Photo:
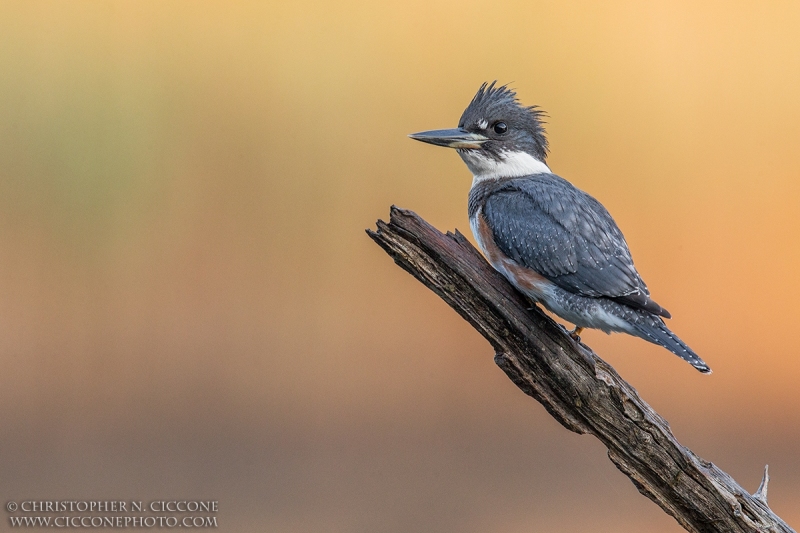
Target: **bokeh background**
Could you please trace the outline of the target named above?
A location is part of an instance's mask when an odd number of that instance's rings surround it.
[[[612,466],[599,442],[565,431],[494,366],[490,346],[439,299],[397,267],[363,233],[394,204],[415,210],[439,228],[468,231],[466,199],[471,177],[455,153],[409,141],[408,132],[453,126],[482,81],[512,82],[522,101],[547,110],[552,169],[603,201],[621,226],[655,298],[674,314],[670,324],[715,370],[706,378],[666,351],[636,339],[587,331],[583,339],[616,367],[670,423],[679,440],[754,491],[769,462],[771,507],[794,527],[800,526],[800,360],[797,342],[800,248],[800,6],[795,2],[498,1],[48,2],[0,2],[0,499],[217,499],[221,531],[372,532],[682,531],[675,522],[643,496]]]

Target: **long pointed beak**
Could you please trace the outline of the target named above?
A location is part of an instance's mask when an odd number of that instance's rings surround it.
[[[410,138],[423,142],[439,146],[454,148],[469,149],[478,149],[485,142],[489,139],[485,136],[458,128],[458,129],[435,130],[409,134]]]

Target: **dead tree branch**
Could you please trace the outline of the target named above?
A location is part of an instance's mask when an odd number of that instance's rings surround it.
[[[495,362],[522,391],[539,401],[551,415],[570,431],[595,435],[608,449],[609,458],[634,484],[640,492],[656,503],[690,532],[794,532],[790,527],[770,510],[767,504],[767,473],[756,495],[749,494],[728,475],[711,463],[701,459],[675,439],[667,422],[639,397],[635,389],[620,377],[614,369],[585,346],[572,340],[565,331],[537,308],[529,310],[530,305],[480,254],[460,233],[444,235],[412,212],[392,207],[390,223],[377,221],[377,231],[368,233],[397,263],[443,299],[489,341],[496,352]]]

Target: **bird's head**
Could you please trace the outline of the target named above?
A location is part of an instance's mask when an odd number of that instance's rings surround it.
[[[506,86],[497,87],[495,81],[490,84],[484,83],[463,113],[456,129],[426,131],[408,135],[413,139],[439,146],[455,148],[477,180],[521,176],[551,171],[545,164],[548,150],[548,144],[542,122],[543,113],[535,106],[529,107],[523,106],[518,102],[515,92]]]

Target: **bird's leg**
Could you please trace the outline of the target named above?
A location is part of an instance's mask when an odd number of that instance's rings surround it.
[[[577,341],[580,342],[580,335],[584,329],[584,328],[576,326],[574,330],[573,330],[569,333],[572,338]]]

